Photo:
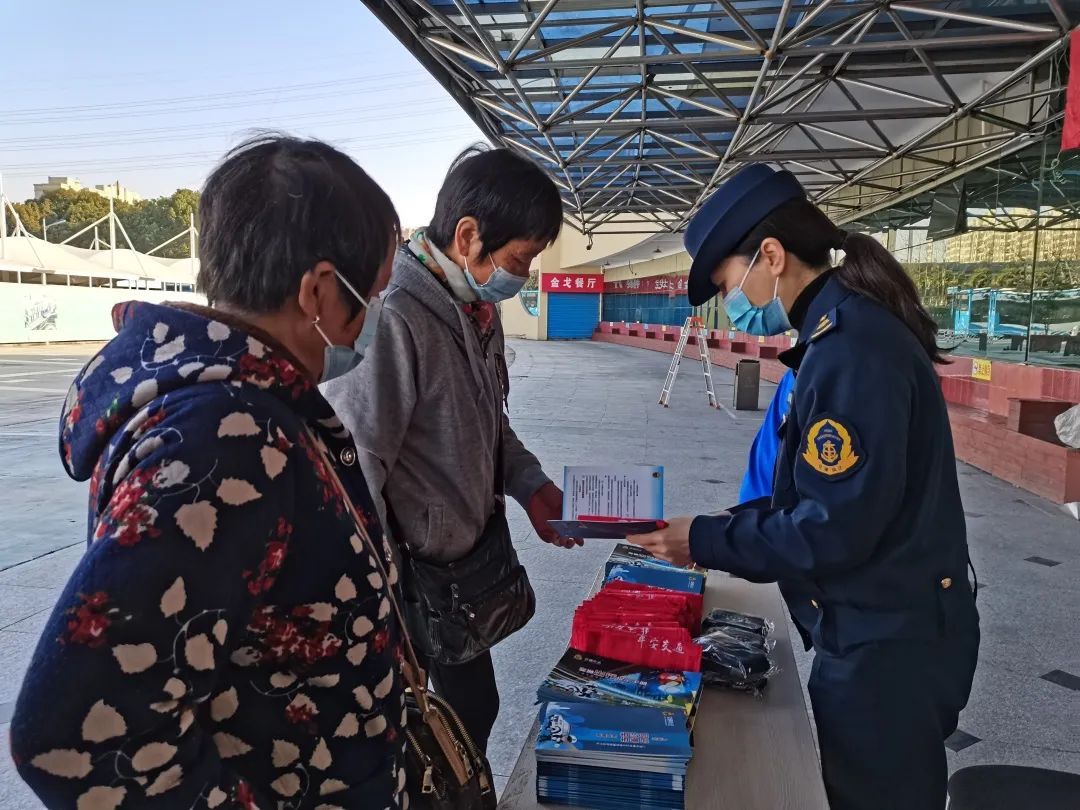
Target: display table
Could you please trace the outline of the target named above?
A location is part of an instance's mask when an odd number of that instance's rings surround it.
[[[705,593],[705,610],[719,607],[768,618],[775,623],[773,658],[781,670],[772,678],[763,698],[706,687],[694,730],[694,755],[687,774],[686,810],[828,810],[810,723],[789,636],[786,611],[776,585],[755,585],[720,573],[710,573]],[[539,729],[535,721],[498,805],[507,810],[526,810],[557,805],[539,805],[536,800],[534,743]]]

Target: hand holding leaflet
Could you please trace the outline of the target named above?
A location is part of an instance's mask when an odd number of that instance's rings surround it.
[[[691,557],[689,537],[693,518],[687,517],[673,518],[668,525],[650,533],[626,536],[627,542],[642,547],[654,556],[680,566],[690,566],[693,561]]]
[[[566,467],[564,475],[564,491],[562,521],[548,520],[549,526],[563,537],[599,539],[622,539],[628,534],[654,531],[668,525],[662,520],[663,506],[663,468],[651,466],[632,466],[628,467]]]
[[[563,511],[564,497],[563,492],[551,482],[541,487],[531,498],[525,511],[542,541],[564,548],[569,548],[582,545],[582,541],[556,527],[557,518]]]

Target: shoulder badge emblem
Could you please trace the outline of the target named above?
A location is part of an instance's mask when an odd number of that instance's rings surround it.
[[[858,445],[858,440],[854,430],[835,418],[830,417],[820,419],[814,422],[807,431],[802,454],[802,458],[810,468],[829,479],[838,479],[854,472],[864,462],[864,455]]]
[[[838,316],[836,310],[834,309],[822,315],[812,330],[809,337],[806,342],[814,342],[833,330],[837,326]]]

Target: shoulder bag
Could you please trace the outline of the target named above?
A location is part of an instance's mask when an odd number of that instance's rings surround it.
[[[388,500],[384,498],[388,518],[404,559],[403,584],[406,612],[413,638],[419,641],[421,652],[426,658],[444,665],[463,664],[479,656],[526,624],[535,613],[535,596],[525,569],[519,562],[507,524],[503,480],[503,444],[502,413],[500,409],[495,462],[495,506],[474,548],[463,558],[447,563],[420,560],[409,552]]]

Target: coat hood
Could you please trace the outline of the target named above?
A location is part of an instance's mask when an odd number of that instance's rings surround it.
[[[119,303],[113,310],[113,322],[118,334],[78,374],[69,391],[60,420],[60,452],[67,473],[76,480],[88,480],[113,436],[146,405],[165,395],[205,383],[226,381],[237,387],[252,386],[288,402],[290,408],[310,420],[327,423],[337,418],[300,363],[284,350],[249,325],[216,310],[188,305],[136,302]]]

